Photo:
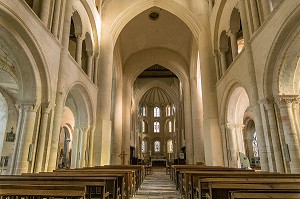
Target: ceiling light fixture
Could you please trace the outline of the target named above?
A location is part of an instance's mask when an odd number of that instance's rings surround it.
[[[160,13],[153,11],[149,14],[149,18],[154,21],[158,19],[159,18],[159,14]]]

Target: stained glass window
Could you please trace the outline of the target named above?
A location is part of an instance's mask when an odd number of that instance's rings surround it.
[[[142,153],[145,153],[146,151],[146,142],[143,140],[141,144],[141,149]]]
[[[160,131],[160,123],[157,121],[155,121],[154,124],[154,133],[159,133]]]
[[[155,107],[154,110],[154,117],[160,117],[160,108],[159,107]]]
[[[172,122],[170,120],[168,123],[169,128],[169,132],[172,132]]]
[[[155,141],[154,144],[154,152],[160,152],[160,142],[159,141]]]
[[[168,145],[168,153],[173,153],[173,144],[172,140],[168,140],[167,147]]]
[[[145,121],[142,121],[142,132],[145,132]]]
[[[170,116],[171,114],[171,108],[172,107],[168,106],[166,108],[166,116]]]
[[[257,134],[258,133],[254,132],[252,142],[253,152],[254,156],[253,154],[254,157],[259,157],[258,143],[257,140]]]

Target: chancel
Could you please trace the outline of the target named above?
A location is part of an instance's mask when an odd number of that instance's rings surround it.
[[[84,197],[87,190],[95,197],[126,198],[135,196],[142,183],[150,175],[163,183],[172,183],[173,189],[188,198],[208,196],[214,198],[214,193],[224,193],[236,198],[250,196],[245,192],[241,193],[228,185],[227,190],[220,190],[225,177],[230,172],[241,172],[242,176],[257,185],[253,190],[263,189],[264,183],[276,188],[272,183],[288,183],[291,174],[296,184],[288,187],[295,195],[300,173],[300,108],[299,104],[300,80],[300,0],[0,0],[0,176],[0,198],[5,195],[1,190],[9,190],[6,184],[13,185],[20,190],[37,189],[36,193],[44,193],[48,196],[67,197]],[[43,183],[43,175],[60,175],[62,185],[49,178],[48,183]],[[229,180],[243,185],[243,179],[236,179],[234,173]],[[60,186],[72,191],[62,191],[63,195],[55,195]],[[72,184],[71,175],[83,183]],[[33,175],[39,175],[40,181],[33,184]],[[80,176],[77,171],[83,171],[89,176]],[[21,176],[26,176],[23,184],[19,184]],[[259,172],[266,178],[254,177]],[[202,187],[211,187],[210,192]],[[256,197],[266,197],[265,193]]]

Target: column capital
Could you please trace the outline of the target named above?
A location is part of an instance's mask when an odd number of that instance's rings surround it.
[[[85,39],[85,36],[81,33],[75,33],[75,35],[76,39],[83,40]]]
[[[234,36],[236,36],[238,32],[238,30],[237,30],[230,29],[226,32],[229,37]]]
[[[263,98],[259,100],[258,99],[258,103],[264,106],[266,110],[273,110],[274,108],[273,104],[274,102],[274,98],[268,97],[267,98]]]
[[[221,46],[219,48],[219,53],[221,54],[225,54],[228,50],[230,48]]]
[[[220,54],[218,50],[214,49],[212,52],[213,56],[218,56]]]
[[[275,99],[276,103],[279,107],[280,108],[288,108],[292,107],[293,103],[298,101],[299,99],[299,95],[278,95]]]
[[[26,111],[31,111],[36,112],[38,109],[40,104],[37,104],[36,101],[26,100],[22,101],[18,101],[17,104],[17,105],[20,109],[21,107]]]
[[[52,109],[55,107],[55,103],[54,103],[50,101],[46,101],[41,103],[42,112],[45,113],[49,113],[51,110]]]

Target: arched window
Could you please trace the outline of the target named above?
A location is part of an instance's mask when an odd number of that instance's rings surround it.
[[[142,121],[142,131],[144,134],[145,130],[145,121]]]
[[[155,121],[154,124],[154,133],[159,133],[160,131],[160,123],[157,121]]]
[[[155,141],[154,144],[154,152],[158,153],[159,151],[160,153],[160,142],[159,141]]]
[[[146,116],[146,107],[144,105],[142,108],[142,116]]]
[[[169,132],[172,132],[172,122],[170,120],[168,123],[168,128]]]
[[[172,107],[168,106],[166,108],[166,116],[171,116],[171,108]]]
[[[259,157],[258,145],[257,138],[257,134],[258,133],[254,132],[252,141],[253,151],[253,156],[255,157]]]
[[[146,153],[146,141],[143,140],[141,144],[141,149],[142,153]]]
[[[160,108],[159,107],[155,107],[154,110],[154,117],[160,117]]]
[[[175,106],[173,106],[172,109],[172,115],[174,115],[176,110]]]
[[[167,152],[169,153],[173,153],[173,144],[172,140],[168,140],[167,145]]]

